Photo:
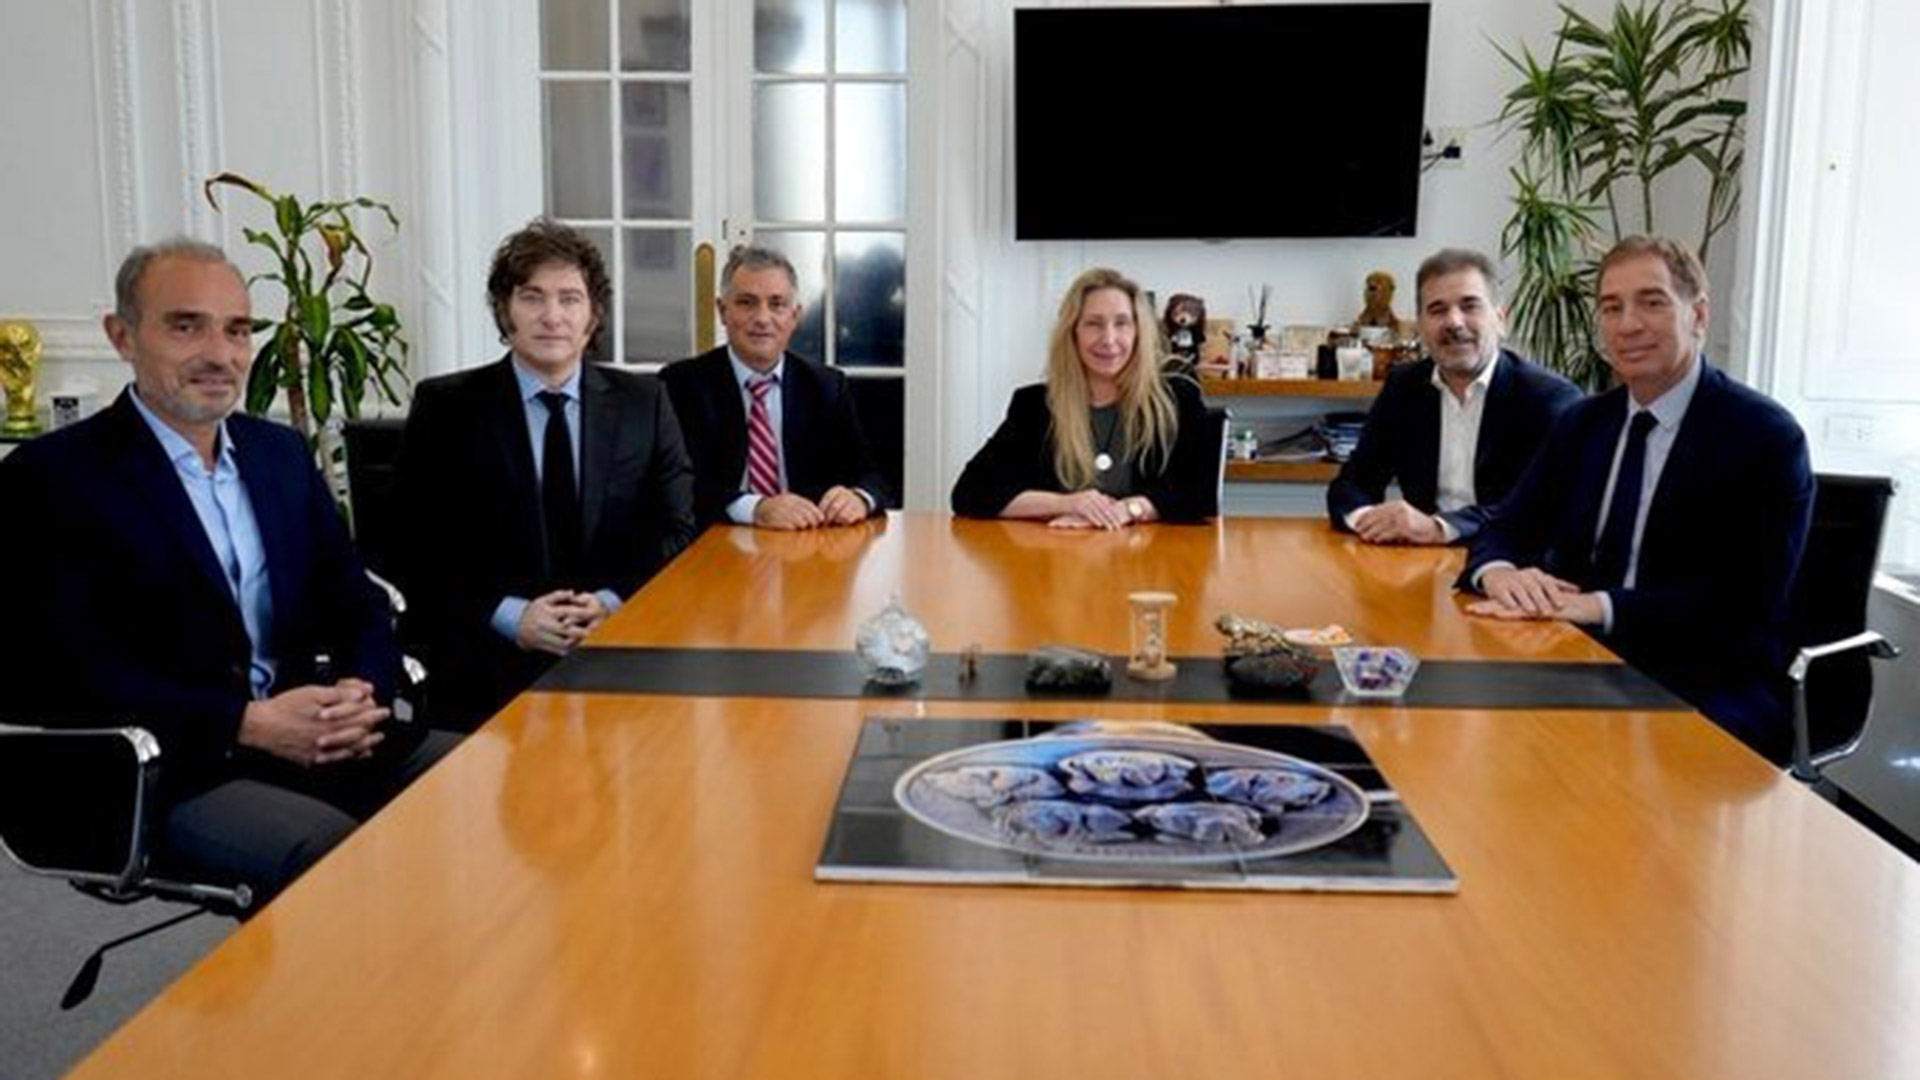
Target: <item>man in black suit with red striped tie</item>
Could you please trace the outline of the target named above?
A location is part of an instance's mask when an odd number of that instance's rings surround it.
[[[795,269],[783,255],[760,247],[735,248],[724,267],[718,309],[727,334],[727,345],[668,366],[662,373],[695,467],[695,510],[701,526],[720,522],[789,530],[855,524],[887,509],[886,484],[862,435],[852,394],[844,373],[786,350],[800,317]]]

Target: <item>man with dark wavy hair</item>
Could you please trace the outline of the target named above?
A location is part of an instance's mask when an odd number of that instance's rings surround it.
[[[501,242],[488,275],[489,300],[507,354],[492,364],[424,381],[416,389],[400,468],[405,523],[401,575],[412,602],[408,633],[432,672],[434,721],[441,726],[477,725],[574,647],[694,536],[692,470],[673,409],[657,379],[597,364],[611,300],[610,279],[599,251],[587,238],[569,227],[541,218]]]

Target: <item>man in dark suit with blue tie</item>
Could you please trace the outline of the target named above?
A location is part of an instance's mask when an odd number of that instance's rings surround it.
[[[465,730],[479,724],[575,647],[693,538],[692,471],[669,399],[656,378],[586,361],[606,326],[613,290],[600,252],[584,234],[542,218],[506,238],[496,251],[487,281],[493,316],[508,353],[494,363],[424,381],[417,387],[406,427],[400,471],[404,529],[400,577],[409,597],[408,636],[431,672],[433,723]]]
[[[4,708],[25,720],[73,726],[140,725],[161,745],[155,868],[198,880],[247,884],[261,900],[273,895],[452,746],[453,737],[388,720],[399,663],[384,596],[367,581],[328,491],[298,433],[236,412],[253,357],[251,309],[243,279],[218,248],[187,240],[134,250],[121,267],[107,335],[134,372],[133,385],[102,413],[21,447],[0,466],[0,502],[12,515],[0,536],[0,561],[21,589],[0,627],[8,674]]]
[[[1507,323],[1491,261],[1480,252],[1447,248],[1424,260],[1416,274],[1418,325],[1427,358],[1392,370],[1370,411],[1360,442],[1327,491],[1328,512],[1334,527],[1375,543],[1444,544],[1470,540],[1486,520],[1485,510],[1513,488],[1560,413],[1581,395],[1573,383],[1500,347]],[[1387,499],[1388,485],[1397,481],[1402,497]]]
[[[801,315],[794,269],[787,257],[767,249],[741,246],[731,253],[722,272],[722,293],[717,302],[728,344],[670,365],[661,372],[683,427],[696,472],[696,507],[701,526],[722,522],[776,529],[804,529],[858,523],[887,508],[887,487],[863,436],[848,379],[842,372],[786,350]]]
[[[1501,618],[1559,618],[1588,627],[1626,660],[1678,693],[1715,722],[1773,761],[1784,760],[1791,739],[1785,677],[1787,602],[1809,526],[1814,487],[1805,438],[1796,420],[1779,405],[1709,366],[1700,354],[1709,324],[1706,272],[1690,249],[1664,238],[1632,237],[1615,246],[1602,260],[1598,280],[1597,320],[1605,353],[1622,386],[1574,406],[1555,429],[1539,459],[1475,541],[1463,581],[1487,594],[1469,610]]]

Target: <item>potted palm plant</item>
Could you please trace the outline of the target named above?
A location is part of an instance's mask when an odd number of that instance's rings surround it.
[[[1562,20],[1544,59],[1525,46],[1496,49],[1521,80],[1506,96],[1496,123],[1521,143],[1513,170],[1514,210],[1502,232],[1502,252],[1518,270],[1511,298],[1515,336],[1534,356],[1590,388],[1604,384],[1609,372],[1595,345],[1590,301],[1598,257],[1613,241],[1635,232],[1682,232],[1681,222],[1659,218],[1655,184],[1675,170],[1699,170],[1708,189],[1698,224],[1698,252],[1704,262],[1716,236],[1733,218],[1739,202],[1746,106],[1739,80],[1747,72],[1751,53],[1749,0],[1620,0],[1604,22],[1560,5]]]
[[[273,230],[243,228],[247,242],[270,251],[276,267],[249,280],[277,282],[285,296],[280,317],[255,317],[254,332],[265,336],[253,363],[245,403],[249,413],[267,413],[284,390],[291,422],[315,448],[325,473],[339,487],[336,406],[349,419],[358,418],[370,389],[391,405],[401,402],[395,384],[405,385],[408,346],[395,307],[377,300],[367,291],[374,261],[357,224],[362,215],[378,213],[395,232],[400,223],[388,204],[365,198],[303,203],[293,195],[277,194],[243,175],[226,171],[204,182],[205,197],[218,210],[217,188],[236,187],[265,203],[272,213]]]

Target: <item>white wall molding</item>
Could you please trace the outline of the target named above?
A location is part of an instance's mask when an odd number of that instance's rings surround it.
[[[139,149],[140,114],[136,89],[137,69],[134,44],[134,0],[94,0],[93,15],[96,101],[96,143],[101,165],[103,265],[110,276],[120,257],[145,234],[139,195],[141,171]]]
[[[458,312],[453,293],[458,251],[456,224],[459,218],[458,192],[454,179],[454,137],[453,74],[449,43],[449,0],[415,0],[407,14],[409,74],[413,100],[414,138],[409,140],[412,159],[414,221],[417,235],[416,276],[420,299],[414,339],[416,379],[455,369],[459,345]]]
[[[106,336],[99,317],[74,315],[30,315],[16,316],[32,323],[39,332],[43,343],[45,361],[50,364],[95,361],[118,361],[118,355]]]
[[[220,221],[203,196],[200,183],[221,169],[218,79],[212,46],[213,16],[207,0],[173,0],[174,47],[178,101],[178,122],[182,168],[180,177],[181,217],[185,231],[193,236],[218,243],[222,231]]]

